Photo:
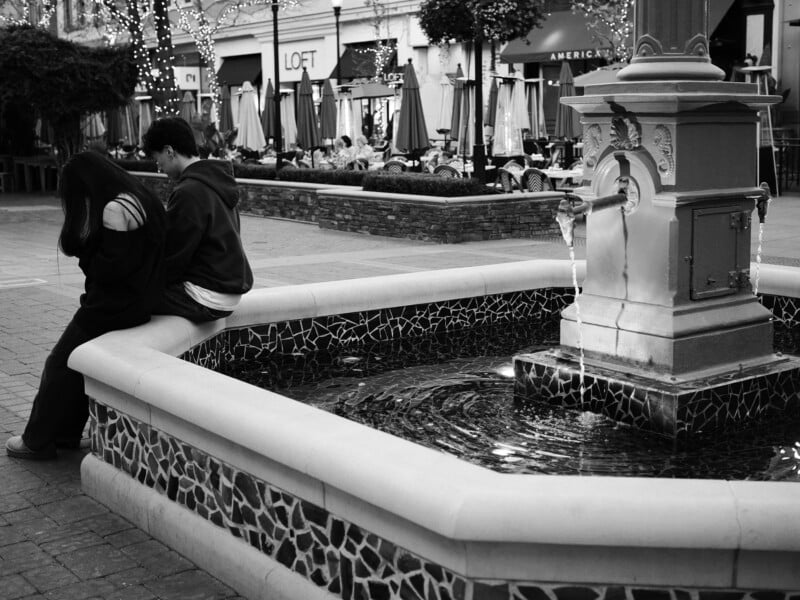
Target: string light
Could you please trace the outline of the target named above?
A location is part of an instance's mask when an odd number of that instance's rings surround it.
[[[36,13],[34,0],[22,0],[21,13],[19,17],[0,15],[0,24],[21,26],[24,25],[29,25],[46,29],[49,28],[52,17],[55,13],[57,7],[56,0],[42,0],[42,6],[43,10],[40,17],[36,20],[35,13]]]

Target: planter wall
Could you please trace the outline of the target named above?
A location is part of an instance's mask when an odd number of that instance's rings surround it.
[[[512,238],[529,238],[547,235],[561,235],[554,216],[563,194],[558,192],[521,193],[449,198],[369,192],[350,186],[335,187],[313,184],[267,180],[239,179],[240,213],[265,217],[275,217],[317,223],[321,228],[446,243]],[[163,174],[135,173],[160,197],[165,200],[173,185]]]

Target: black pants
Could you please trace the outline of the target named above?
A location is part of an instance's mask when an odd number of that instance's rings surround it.
[[[180,316],[196,323],[211,321],[230,315],[232,311],[225,311],[209,308],[195,301],[186,291],[183,283],[178,283],[167,286],[161,300],[153,310],[153,314],[172,315]]]
[[[23,440],[30,450],[39,450],[57,442],[70,443],[79,441],[88,418],[88,401],[84,389],[83,375],[67,367],[67,361],[72,351],[80,345],[100,335],[103,331],[89,333],[72,320],[68,325],[46,360],[37,394],[34,399],[31,413],[23,435]]]

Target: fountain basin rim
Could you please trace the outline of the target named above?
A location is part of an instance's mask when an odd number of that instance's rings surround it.
[[[70,366],[86,375],[87,393],[114,408],[225,460],[225,453],[257,457],[249,462],[254,472],[278,463],[311,482],[306,489],[314,496],[307,499],[354,521],[364,512],[353,502],[343,502],[338,491],[450,539],[471,543],[491,542],[626,547],[682,548],[800,552],[800,525],[794,517],[800,501],[800,485],[790,483],[499,474],[335,416],[178,359],[174,356],[228,328],[308,316],[374,308],[388,297],[399,301],[423,287],[429,300],[473,296],[499,290],[559,287],[572,278],[570,261],[529,261],[513,263],[257,290],[248,294],[237,312],[226,320],[198,326],[178,317],[159,317],[142,327],[109,333],[78,348],[70,358]],[[785,278],[785,272],[762,264],[762,291],[768,292],[775,277]],[[800,290],[800,269],[792,273],[795,291]],[[304,302],[274,303],[283,294]],[[273,472],[269,479],[290,490],[295,483],[276,481]],[[236,398],[236,410],[218,398]]]

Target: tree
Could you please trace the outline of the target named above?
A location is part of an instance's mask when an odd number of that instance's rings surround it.
[[[0,29],[0,113],[6,115],[33,112],[46,118],[53,128],[55,149],[60,162],[81,148],[83,140],[80,127],[80,118],[84,115],[120,107],[125,104],[133,93],[136,82],[136,66],[129,46],[110,48],[91,48],[58,38],[42,29],[28,25],[15,25]],[[27,134],[32,140],[33,132],[28,130]]]
[[[419,18],[422,29],[432,43],[443,45],[453,42],[467,42],[475,39],[479,32],[483,40],[503,42],[518,38],[525,38],[534,27],[540,27],[545,17],[545,0],[424,0],[420,6]]]
[[[588,0],[573,2],[572,11],[576,14],[581,14],[586,17],[588,27],[595,41],[599,42],[602,47],[600,51],[611,62],[620,62],[629,60],[632,56],[633,46],[633,24],[632,20],[634,0]]]

